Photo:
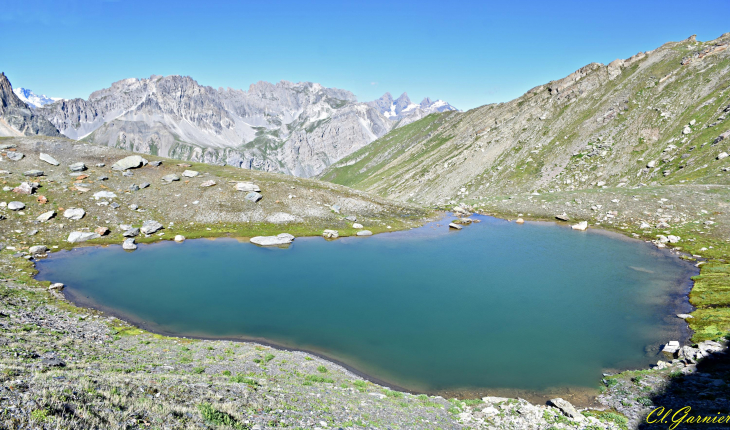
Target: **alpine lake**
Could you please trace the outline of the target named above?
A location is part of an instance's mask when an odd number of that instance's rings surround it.
[[[344,365],[352,371],[392,388],[447,396],[532,394],[566,391],[596,391],[603,373],[644,367],[663,358],[659,349],[669,340],[686,340],[691,332],[677,313],[692,311],[686,297],[697,269],[676,255],[643,242],[600,230],[574,231],[564,225],[542,222],[517,223],[485,216],[473,216],[480,221],[457,232],[448,228],[449,218],[407,231],[326,241],[321,237],[298,237],[288,248],[258,247],[243,239],[189,240],[181,244],[169,241],[141,246],[134,252],[123,251],[121,246],[89,246],[58,252],[37,262],[38,279],[65,283],[64,295],[78,305],[102,310],[156,333],[188,337],[255,341],[283,348],[308,351]]]

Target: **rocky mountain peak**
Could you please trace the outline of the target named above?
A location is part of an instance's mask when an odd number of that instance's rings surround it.
[[[429,97],[425,97],[420,104],[413,104],[406,92],[402,93],[397,99],[393,100],[392,95],[387,91],[382,97],[367,104],[374,107],[388,119],[398,121],[397,126],[398,127],[408,124],[432,113],[458,109],[441,100],[432,101]]]
[[[412,103],[406,92],[404,92],[395,100],[396,112],[398,114],[399,114],[409,107]]]
[[[51,123],[44,118],[36,114],[25,102],[20,99],[14,91],[10,82],[3,71],[0,75],[0,136],[41,135],[58,136],[59,132]]]

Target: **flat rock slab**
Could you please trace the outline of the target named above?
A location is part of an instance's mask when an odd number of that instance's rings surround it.
[[[25,176],[32,177],[38,177],[43,176],[45,175],[44,171],[40,170],[33,169],[31,170],[26,171],[22,174]]]
[[[57,160],[50,155],[45,153],[40,153],[39,158],[43,161],[47,163],[52,165],[57,166],[60,164]]]
[[[80,208],[70,208],[65,210],[63,216],[71,220],[78,220],[82,219],[85,215],[86,213],[84,209]]]
[[[461,225],[453,223],[450,223],[449,226],[449,228],[453,229],[460,230],[463,228]]]
[[[114,192],[108,191],[101,191],[94,193],[93,197],[97,200],[102,199],[100,198],[105,198],[109,199],[116,198],[117,196]]]
[[[292,235],[287,233],[283,233],[276,236],[259,236],[251,238],[250,242],[260,246],[271,246],[288,245],[296,238]]]
[[[7,155],[6,155],[9,160],[13,161],[17,161],[21,160],[24,156],[24,154],[20,152],[8,152]]]
[[[76,162],[78,163],[74,163],[68,166],[71,171],[74,172],[79,172],[83,171],[87,169],[86,165],[82,162]]]
[[[148,164],[147,160],[138,155],[132,155],[134,156],[129,156],[122,159],[116,162],[112,167],[113,170],[125,170],[129,169],[138,168]]]
[[[254,203],[259,201],[262,199],[262,195],[260,193],[256,192],[250,192],[243,198],[248,201],[254,202]]]
[[[12,210],[13,211],[18,211],[23,209],[26,207],[24,203],[17,201],[12,201],[8,203],[8,209]]]
[[[94,232],[83,232],[77,231],[69,234],[67,241],[70,243],[77,243],[86,241],[99,238],[101,236]]]
[[[663,347],[662,352],[665,353],[670,354],[674,354],[678,352],[680,348],[680,345],[678,341],[670,341]]]
[[[210,187],[216,185],[216,182],[213,180],[209,180],[200,184],[201,187]]]
[[[152,234],[164,228],[162,224],[156,221],[152,220],[149,220],[144,222],[142,227],[140,228],[140,232],[144,234]]]
[[[236,191],[253,192],[260,192],[261,190],[257,185],[249,182],[238,182],[236,185]]]
[[[41,222],[45,222],[49,220],[55,216],[56,214],[56,212],[52,210],[47,212],[46,212],[38,216],[36,219]]]
[[[176,181],[180,181],[180,177],[178,175],[174,174],[170,174],[162,177],[162,181],[170,183]]]
[[[135,237],[139,235],[140,233],[140,229],[138,228],[130,228],[125,231],[124,230],[123,236],[126,237]]]
[[[183,177],[187,177],[191,178],[199,176],[201,174],[197,171],[191,170],[185,170],[182,174]]]
[[[371,231],[367,230],[363,230],[356,233],[357,236],[372,236],[373,234]]]

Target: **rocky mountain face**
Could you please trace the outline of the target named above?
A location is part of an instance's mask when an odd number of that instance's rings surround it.
[[[60,135],[56,127],[43,117],[38,115],[22,100],[14,92],[11,84],[4,73],[0,73],[0,136],[22,136],[39,135],[56,136]]]
[[[396,121],[395,128],[409,124],[433,113],[458,110],[446,102],[442,100],[433,101],[427,97],[422,100],[420,104],[412,103],[406,92],[404,93],[394,101],[390,92],[386,92],[382,97],[367,104],[375,108],[388,119]]]
[[[21,100],[31,107],[35,108],[61,100],[60,98],[49,97],[45,95],[36,95],[32,90],[24,88],[14,88],[13,91]]]
[[[261,82],[251,85],[248,91],[201,86],[190,77],[174,76],[153,76],[148,79],[128,79],[116,82],[111,87],[92,93],[88,100],[79,99],[65,100],[43,106],[37,110],[55,125],[68,137],[128,150],[192,161],[199,161],[308,177],[316,175],[329,165],[383,136],[398,124],[367,103],[359,103],[351,92],[322,86],[315,83],[294,83],[283,81],[276,84]]]
[[[730,32],[710,42],[698,42],[694,36],[684,41],[668,43],[653,51],[639,53],[625,60],[616,60],[607,65],[592,63],[563,78],[532,89],[511,102],[486,105],[463,113],[452,111],[430,116],[396,130],[329,167],[321,176],[325,180],[379,193],[392,198],[431,204],[439,204],[487,196],[625,187],[658,186],[665,184],[730,182],[725,179],[730,170],[730,60]]]

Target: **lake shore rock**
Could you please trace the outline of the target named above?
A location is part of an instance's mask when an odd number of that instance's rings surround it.
[[[282,233],[276,236],[259,236],[251,238],[250,242],[260,246],[274,246],[287,245],[291,243],[296,238],[292,235],[287,233]]]

